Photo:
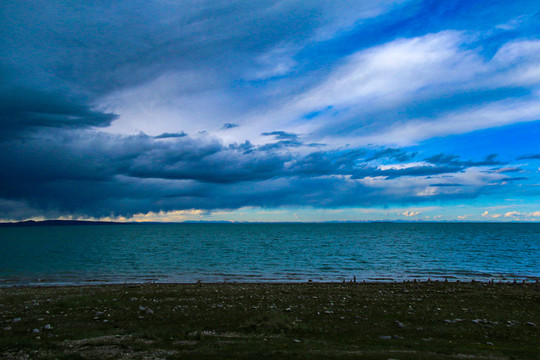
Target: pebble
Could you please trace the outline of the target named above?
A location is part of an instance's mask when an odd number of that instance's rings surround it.
[[[146,310],[146,314],[154,314],[154,311],[152,309],[148,308]]]
[[[380,339],[389,340],[393,338],[390,336],[380,336]]]
[[[39,329],[36,328],[31,331],[35,334],[36,334],[40,332]]]
[[[402,322],[398,321],[395,322],[398,327],[400,328],[404,328],[404,324]]]
[[[45,330],[52,330],[52,326],[50,324],[46,324],[43,328]]]
[[[293,342],[298,343],[302,342],[301,341],[297,339],[294,339]]]
[[[5,331],[9,331],[13,329],[9,326],[8,326],[4,328]]]
[[[15,318],[11,321],[14,322],[20,322],[21,320],[21,318]]]
[[[487,345],[489,345],[493,346],[494,344],[491,342],[486,342]]]
[[[531,326],[536,327],[536,324],[533,322],[528,322],[525,324]]]
[[[139,310],[142,311],[146,310],[147,309],[143,306],[139,306]]]

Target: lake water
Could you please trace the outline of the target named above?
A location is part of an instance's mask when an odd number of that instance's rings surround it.
[[[94,225],[0,228],[0,286],[19,284],[32,285],[143,282],[168,282],[277,281],[281,282],[314,281],[349,281],[355,276],[358,281],[378,281],[422,279],[477,280],[535,280],[540,278],[540,224],[423,223],[307,224],[187,224]]]

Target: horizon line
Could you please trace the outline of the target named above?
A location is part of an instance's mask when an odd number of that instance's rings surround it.
[[[196,220],[174,221],[115,221],[93,220],[73,220],[55,219],[35,220],[10,221],[6,221],[0,220],[0,227],[13,226],[27,226],[50,225],[133,225],[156,224],[343,224],[347,223],[351,224],[370,223],[412,223],[416,224],[421,223],[460,223],[464,224],[471,223],[494,224],[507,224],[511,223],[532,224],[539,224],[535,221],[517,220],[500,221],[462,220],[368,220],[338,220],[316,221],[247,221],[225,220]]]

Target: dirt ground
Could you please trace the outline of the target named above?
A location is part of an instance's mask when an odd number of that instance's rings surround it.
[[[401,283],[306,283],[284,284],[164,284],[108,285],[70,287],[22,287],[0,288],[0,359],[284,359],[288,358],[317,359],[540,359],[540,285],[536,283],[405,282]]]

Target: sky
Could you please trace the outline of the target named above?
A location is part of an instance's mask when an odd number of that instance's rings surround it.
[[[4,1],[0,7],[0,222],[33,219],[95,219],[125,221],[360,221],[383,220],[432,221],[540,221],[540,3],[536,0],[492,1],[339,1],[168,0],[154,1]]]

